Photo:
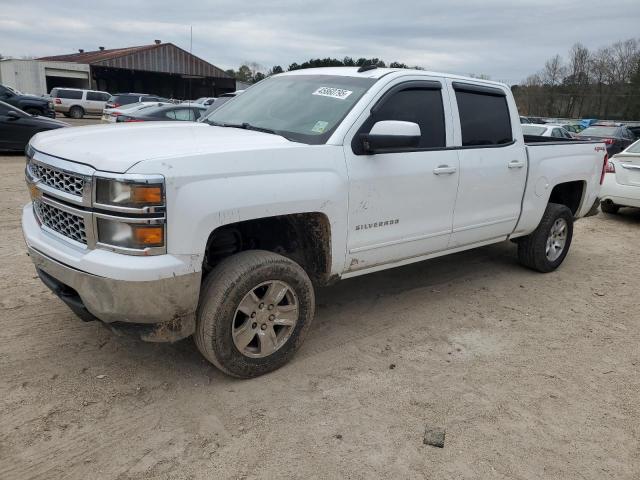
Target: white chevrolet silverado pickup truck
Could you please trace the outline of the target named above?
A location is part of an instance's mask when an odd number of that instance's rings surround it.
[[[227,374],[247,379],[271,371],[286,363],[301,344],[315,314],[314,288],[338,280],[507,240],[517,242],[519,262],[539,272],[551,272],[562,263],[571,244],[574,220],[595,212],[606,163],[606,149],[602,143],[523,137],[516,105],[508,87],[500,83],[422,71],[362,67],[300,70],[274,76],[258,83],[198,123],[166,122],[71,128],[35,135],[27,149],[26,178],[33,201],[24,207],[22,225],[28,251],[42,281],[85,320],[99,320],[115,328],[132,330],[148,341],[173,341],[193,335],[200,353]]]

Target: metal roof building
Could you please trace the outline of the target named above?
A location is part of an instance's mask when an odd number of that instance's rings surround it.
[[[115,49],[105,49],[101,46],[99,50],[86,52],[81,50],[77,53],[39,58],[38,61],[55,62],[67,62],[90,65],[91,87],[95,89],[113,93],[124,92],[150,93],[166,97],[186,99],[207,96],[217,96],[223,93],[235,90],[235,79],[219,68],[184,50],[171,43],[162,43],[156,39],[155,44]]]

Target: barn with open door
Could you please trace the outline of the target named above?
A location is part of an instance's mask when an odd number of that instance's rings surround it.
[[[206,96],[215,96],[235,90],[235,79],[219,68],[171,43],[163,43],[157,40],[152,44],[147,45],[114,49],[106,49],[102,47],[94,51],[81,51],[77,53],[39,58],[40,61],[55,62],[71,62],[90,66],[90,88],[113,93],[125,93],[132,92],[153,94],[169,98],[184,99],[193,99]]]

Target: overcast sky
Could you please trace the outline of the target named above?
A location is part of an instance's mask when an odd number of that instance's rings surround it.
[[[68,0],[0,0],[0,53],[4,56],[42,56],[76,52],[78,48],[95,51],[99,45],[112,48],[149,44],[157,38],[189,50],[189,27],[193,25],[193,53],[221,68],[236,68],[246,61],[254,61],[268,68],[277,64],[286,68],[291,63],[318,57],[378,57],[388,62],[398,61],[436,71],[466,74],[488,74],[492,79],[515,83],[542,67],[546,59],[557,53],[564,55],[574,42],[581,42],[592,49],[617,41],[640,36],[640,0],[611,0],[607,2],[587,0],[497,0],[473,1],[469,0],[433,2],[422,0],[369,1],[353,0],[296,1],[290,0],[237,1],[177,0],[110,0],[101,2]]]

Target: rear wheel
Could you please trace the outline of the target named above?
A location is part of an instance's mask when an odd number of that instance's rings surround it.
[[[69,115],[70,117],[75,119],[79,119],[83,118],[85,112],[84,111],[82,107],[76,106],[72,106],[69,111]]]
[[[604,213],[611,214],[617,214],[620,208],[620,206],[615,204],[611,201],[606,201],[601,204],[601,209]]]
[[[313,286],[306,272],[292,260],[271,252],[254,250],[239,253],[222,261],[207,277],[202,287],[195,336],[195,343],[202,354],[212,363],[227,374],[241,378],[252,378],[275,370],[289,361],[302,342],[309,328],[314,315],[315,301]]]
[[[563,261],[567,254],[572,240],[573,228],[573,215],[569,208],[562,204],[549,203],[539,224],[534,232],[518,241],[518,258],[520,263],[529,268],[545,273],[555,270]]]

